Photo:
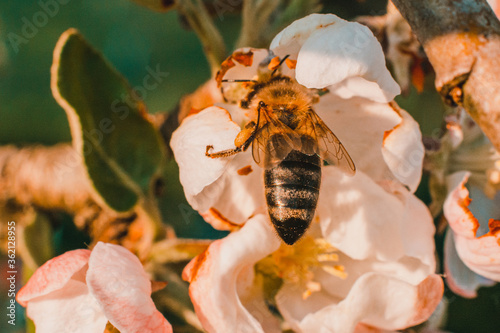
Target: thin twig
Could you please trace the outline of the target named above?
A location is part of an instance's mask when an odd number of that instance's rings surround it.
[[[181,14],[185,16],[191,28],[194,30],[201,42],[207,59],[211,68],[212,74],[216,73],[220,67],[220,65],[225,58],[226,54],[226,49],[224,41],[220,33],[216,27],[205,6],[201,0],[176,0],[177,8]]]

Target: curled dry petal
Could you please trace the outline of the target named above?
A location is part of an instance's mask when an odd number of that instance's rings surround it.
[[[358,278],[345,298],[340,301],[334,297],[318,294],[314,294],[304,301],[293,285],[287,284],[278,293],[277,300],[280,311],[287,320],[292,323],[294,329],[299,332],[321,332],[321,328],[328,327],[333,333],[353,332],[357,324],[361,323],[381,329],[394,330],[405,328],[421,323],[429,317],[440,302],[444,289],[442,280],[437,274],[431,274],[417,285],[411,284],[385,274],[367,273]],[[302,304],[299,308],[296,304]]]
[[[245,294],[252,290],[253,274],[253,266],[259,260],[278,249],[280,242],[272,229],[265,215],[257,215],[246,223],[241,230],[232,233],[224,239],[213,242],[207,250],[189,263],[183,273],[183,278],[190,282],[189,292],[197,314],[205,329],[209,332],[225,333],[240,332],[265,332],[256,317],[271,316],[270,312],[264,311],[258,316],[249,312],[240,299],[245,299]]]
[[[234,51],[232,55],[222,63],[222,68],[217,75],[216,80],[218,85],[222,85],[222,79],[233,80],[249,80],[254,79],[258,71],[259,66],[264,59],[268,56],[268,51],[264,49],[243,48]]]
[[[484,230],[485,228],[481,226],[478,220],[471,211],[469,205],[471,201],[469,194],[469,190],[465,187],[470,173],[464,172],[458,172],[448,177],[450,192],[444,204],[444,214],[454,235],[455,246],[459,257],[470,270],[482,276],[495,281],[500,281],[500,224],[497,220],[490,219],[487,228],[489,231],[478,237],[478,229]]]
[[[296,74],[296,80],[308,88],[323,88],[338,84],[352,77],[360,77],[369,81],[376,82],[382,91],[386,101],[391,101],[401,90],[386,68],[384,55],[381,46],[368,28],[358,23],[346,21],[332,14],[324,15],[312,14],[302,19],[297,20],[277,35],[272,42],[270,48],[277,54],[281,56],[289,55],[293,59],[297,59]]]
[[[102,308],[105,315],[113,325],[123,333],[155,332],[172,332],[172,327],[156,308],[150,296],[151,292],[151,283],[138,258],[125,248],[117,245],[99,242],[92,251],[92,255],[89,261],[89,267],[86,278],[88,287]]]
[[[475,273],[468,268],[460,258],[458,255],[454,239],[454,233],[449,229],[445,238],[444,252],[445,256],[444,261],[444,265],[448,287],[455,293],[466,298],[473,298],[477,297],[477,290],[481,287],[494,285],[496,282],[485,278]]]

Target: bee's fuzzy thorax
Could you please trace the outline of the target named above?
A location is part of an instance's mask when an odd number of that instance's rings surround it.
[[[267,105],[267,112],[276,112],[274,113],[290,112],[294,113],[294,116],[300,118],[300,115],[308,112],[313,102],[313,96],[309,90],[296,82],[284,77],[278,77],[263,84],[256,92],[251,100],[250,109],[256,110],[261,101]]]

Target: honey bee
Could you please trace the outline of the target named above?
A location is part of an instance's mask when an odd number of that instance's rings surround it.
[[[279,74],[274,70],[272,74],[258,80],[226,80],[233,82],[251,82],[252,88],[245,98],[240,101],[240,106],[251,111],[250,120],[235,139],[235,148],[211,153],[213,146],[206,146],[206,156],[213,158],[226,157],[247,150],[251,144],[254,161],[264,169],[265,195],[270,219],[281,239],[287,244],[292,245],[305,233],[314,217],[319,195],[322,162],[339,166],[342,170],[351,175],[355,173],[355,166],[347,151],[339,140],[314,111],[312,106],[318,95],[289,77]],[[279,62],[279,67],[287,57]]]

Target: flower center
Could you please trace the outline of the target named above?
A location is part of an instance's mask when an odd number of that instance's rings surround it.
[[[262,274],[275,280],[277,278],[283,281],[288,281],[303,287],[304,291],[302,295],[304,300],[314,292],[321,290],[321,284],[314,280],[314,269],[320,268],[332,275],[345,279],[347,276],[343,266],[338,264],[339,258],[337,253],[337,249],[322,238],[315,239],[310,236],[306,236],[293,246],[282,244],[279,249],[267,257],[258,262],[256,266],[256,272]]]

